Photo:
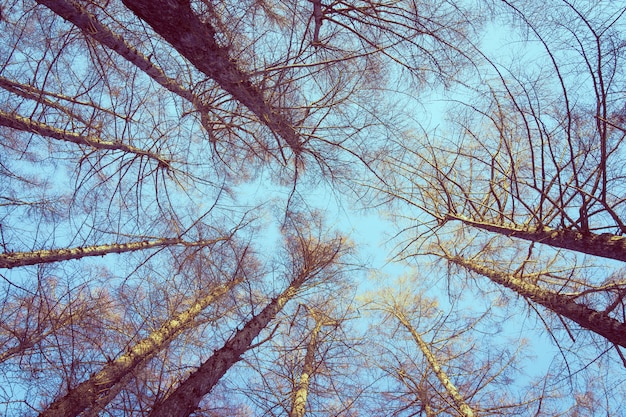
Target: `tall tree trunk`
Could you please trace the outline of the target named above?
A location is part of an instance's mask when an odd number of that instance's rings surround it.
[[[284,112],[267,101],[262,90],[251,82],[250,76],[238,67],[226,48],[219,45],[216,39],[216,31],[208,21],[201,21],[193,11],[188,1],[123,0],[124,4],[136,15],[147,23],[160,35],[199,70],[214,80],[225,90],[257,116],[259,122],[264,124],[274,133],[284,140],[297,157],[302,153],[302,145],[300,137]]]
[[[558,293],[544,289],[517,276],[497,271],[467,260],[459,256],[441,255],[444,259],[484,276],[496,283],[511,289],[520,295],[536,303],[541,305],[555,313],[574,321],[582,327],[592,331],[604,337],[610,342],[626,348],[626,325],[609,316],[607,312],[598,311],[576,302],[574,296]]]
[[[121,244],[112,244],[71,248],[42,250],[38,250],[30,252],[12,252],[0,254],[0,268],[6,268],[8,269],[23,266],[79,259],[84,257],[97,256],[102,256],[113,253],[121,253],[172,245],[182,245],[191,247],[208,246],[226,239],[227,237],[209,240],[202,240],[194,242],[189,242],[179,238],[163,238],[150,241],[144,241],[132,242]]]
[[[307,346],[302,372],[296,390],[294,394],[292,406],[289,416],[292,417],[303,417],[305,413],[310,378],[313,373],[315,366],[315,352],[317,345],[317,338],[320,330],[323,325],[323,321],[316,319],[316,324],[311,334],[309,342]]]
[[[98,372],[85,381],[69,391],[65,396],[49,405],[47,409],[41,413],[39,417],[73,417],[98,403],[99,408],[106,406],[101,401],[111,390],[116,388],[127,375],[166,346],[176,336],[185,329],[191,326],[196,317],[219,297],[225,294],[243,279],[237,278],[224,285],[217,286],[206,296],[199,300],[188,309],[166,322],[158,329],[132,347],[128,352],[108,364]]]
[[[428,346],[423,340],[420,335],[411,324],[404,314],[400,311],[394,309],[393,313],[400,322],[411,334],[413,338],[424,355],[431,368],[453,401],[461,417],[474,417],[474,413],[472,409],[465,401],[463,397],[442,368],[441,367],[437,359],[430,350]]]
[[[609,234],[602,234],[600,235],[589,232],[584,234],[573,230],[564,229],[536,228],[517,228],[513,226],[505,226],[472,220],[465,217],[449,215],[444,217],[444,221],[453,220],[461,221],[463,224],[507,236],[519,238],[526,240],[587,254],[626,262],[626,237]]]
[[[43,4],[57,14],[81,29],[84,33],[117,53],[125,59],[135,65],[163,87],[190,102],[203,114],[208,111],[206,104],[196,95],[183,87],[180,83],[166,75],[161,68],[150,61],[150,59],[131,46],[121,37],[99,22],[97,18],[76,2],[68,0],[37,0],[37,3]]]
[[[74,132],[54,127],[37,121],[30,118],[23,117],[13,113],[8,113],[0,110],[0,126],[5,126],[14,129],[36,134],[54,139],[73,143],[97,149],[119,151],[135,155],[139,157],[145,157],[157,161],[161,166],[169,167],[170,161],[161,155],[125,144],[120,141],[112,142],[103,140],[99,137],[82,135]]]
[[[279,296],[275,298],[258,314],[249,321],[228,341],[210,357],[169,395],[161,401],[156,403],[148,417],[186,417],[196,410],[202,398],[211,391],[218,382],[234,364],[238,362],[243,354],[249,349],[253,341],[259,334],[283,308],[287,302],[297,294],[298,290],[307,279],[306,275],[301,275],[290,284]]]

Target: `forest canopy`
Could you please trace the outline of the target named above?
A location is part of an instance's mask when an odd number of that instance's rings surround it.
[[[626,137],[626,5],[623,1],[453,0],[8,0],[0,8],[0,410],[2,416],[489,416],[617,416],[626,414],[626,177],[622,144]]]

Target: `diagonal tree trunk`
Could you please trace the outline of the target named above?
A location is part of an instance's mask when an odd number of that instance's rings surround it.
[[[182,245],[191,247],[204,246],[208,246],[228,238],[221,238],[210,240],[202,240],[194,242],[189,242],[179,238],[162,238],[150,241],[143,241],[120,244],[112,244],[71,248],[58,249],[38,250],[30,252],[12,252],[0,254],[0,268],[12,268],[30,265],[50,263],[62,261],[79,259],[85,257],[98,256],[102,256],[113,253],[121,253],[148,249],[158,247],[176,245]]]
[[[442,385],[453,401],[461,417],[474,417],[474,412],[470,406],[465,401],[463,397],[445,372],[441,367],[437,359],[430,350],[428,346],[406,317],[401,311],[395,309],[391,312],[399,321],[411,334],[413,338],[424,355],[428,363]]]
[[[197,408],[202,398],[211,391],[218,382],[234,364],[238,362],[243,354],[249,349],[253,341],[259,334],[283,308],[287,302],[297,294],[298,290],[306,280],[307,276],[302,276],[295,280],[277,297],[272,300],[261,312],[246,323],[242,329],[238,330],[232,338],[226,342],[224,346],[219,349],[169,395],[160,402],[156,403],[149,417],[187,417]]]
[[[51,108],[58,110],[73,119],[77,120],[86,126],[90,126],[92,123],[79,114],[48,98],[50,97],[70,103],[95,109],[119,117],[119,115],[112,111],[104,108],[92,102],[79,100],[75,98],[52,92],[39,89],[29,84],[23,84],[4,77],[0,76],[0,87],[11,93],[26,99],[35,101]]]
[[[158,83],[165,88],[190,102],[204,115],[208,110],[206,104],[199,97],[183,87],[180,83],[166,75],[163,70],[153,63],[145,56],[126,42],[123,37],[115,33],[98,21],[96,17],[87,11],[82,5],[70,0],[37,0],[37,3],[45,5],[55,13],[73,24],[101,44],[111,49],[136,66]]]
[[[299,135],[282,110],[275,107],[266,100],[262,90],[252,83],[248,74],[241,70],[230,56],[227,49],[219,45],[216,39],[216,31],[209,22],[202,22],[191,8],[189,1],[153,0],[123,0],[124,4],[136,15],[147,23],[160,35],[199,70],[214,80],[226,91],[256,115],[260,123],[264,124],[274,133],[284,140],[297,157],[302,153],[302,145]]]
[[[161,155],[119,142],[115,142],[105,141],[97,137],[81,135],[76,133],[58,128],[27,118],[0,110],[0,126],[5,126],[14,129],[36,134],[58,140],[86,146],[97,149],[110,150],[119,151],[155,160],[162,166],[169,167],[171,162]]]
[[[302,225],[297,222],[294,226],[296,230],[295,234],[285,236],[291,263],[291,274],[292,278],[288,286],[281,294],[274,298],[270,302],[259,314],[254,316],[225,343],[223,347],[217,350],[194,372],[166,397],[156,403],[148,417],[186,417],[196,410],[203,397],[208,394],[232,366],[241,360],[241,356],[252,346],[252,342],[283,308],[289,300],[296,296],[301,288],[307,283],[321,275],[325,275],[325,270],[330,267],[329,278],[335,272],[333,266],[343,254],[345,238],[338,237],[326,243],[313,239],[296,228]]]
[[[517,276],[497,271],[467,260],[462,257],[445,254],[441,256],[448,261],[484,276],[488,278],[495,283],[506,287],[529,300],[541,305],[555,313],[574,321],[582,327],[592,331],[604,337],[610,342],[626,348],[626,324],[611,317],[605,312],[595,310],[583,304],[576,302],[573,296],[558,293],[544,289]]]
[[[69,391],[66,395],[48,406],[40,415],[40,417],[74,417],[96,404],[100,407],[104,407],[102,399],[112,390],[119,389],[119,384],[134,370],[166,346],[175,337],[184,330],[192,326],[195,318],[218,298],[225,294],[243,280],[238,278],[214,288],[210,293],[193,304],[190,308],[167,321],[158,329],[132,347],[128,352],[106,365],[98,372],[85,381]]]
[[[520,238],[526,240],[587,254],[626,262],[626,237],[618,236],[610,234],[600,234],[588,233],[584,234],[573,230],[564,229],[534,228],[527,228],[523,229],[519,228],[503,226],[490,223],[476,221],[460,216],[447,215],[443,221],[456,220],[460,221],[464,224],[484,230],[512,237]]]

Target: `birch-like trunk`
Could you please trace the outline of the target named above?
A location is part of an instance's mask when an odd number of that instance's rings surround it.
[[[221,238],[210,240],[202,240],[194,242],[189,242],[179,238],[162,238],[157,240],[133,242],[121,244],[112,244],[59,249],[38,250],[30,252],[12,252],[0,254],[0,268],[12,268],[30,265],[50,263],[71,260],[80,259],[84,257],[98,256],[102,256],[113,253],[121,253],[148,249],[158,247],[176,245],[182,245],[191,247],[208,246],[226,239],[227,238]]]
[[[166,346],[176,336],[185,329],[190,327],[198,315],[218,298],[225,294],[242,280],[236,279],[226,284],[216,287],[206,296],[196,302],[188,309],[166,322],[158,329],[132,347],[128,352],[108,364],[97,373],[71,390],[63,397],[49,405],[40,415],[40,417],[74,417],[96,404],[100,407],[104,407],[102,399],[113,389],[118,389],[118,385],[131,372]]]
[[[0,87],[11,93],[19,96],[28,100],[32,100],[41,104],[47,107],[53,108],[65,114],[71,118],[80,122],[85,126],[91,126],[93,123],[78,113],[60,104],[61,101],[78,104],[87,107],[109,113],[115,115],[113,111],[105,109],[90,101],[82,101],[75,98],[37,88],[29,84],[19,83],[5,77],[0,76]],[[48,98],[51,96],[59,101],[54,101]]]
[[[103,140],[99,137],[82,135],[66,130],[47,125],[43,123],[12,113],[8,113],[4,111],[0,110],[0,126],[5,126],[14,129],[36,134],[58,140],[77,144],[90,147],[96,149],[121,151],[129,154],[133,154],[139,157],[145,157],[157,161],[161,166],[170,167],[170,161],[161,155],[134,147],[120,142],[112,142]]]
[[[518,294],[554,312],[575,322],[584,328],[592,331],[604,337],[610,342],[626,348],[626,324],[613,318],[606,312],[598,311],[576,301],[574,296],[558,293],[544,289],[518,276],[497,271],[467,260],[459,256],[442,255],[444,259],[488,278],[495,283],[506,287],[514,291]]]
[[[441,367],[437,359],[430,350],[428,346],[423,340],[420,335],[402,312],[396,310],[392,313],[411,334],[413,338],[424,355],[430,367],[454,403],[461,417],[474,417],[475,415],[473,410],[465,401],[463,397],[445,372]]]

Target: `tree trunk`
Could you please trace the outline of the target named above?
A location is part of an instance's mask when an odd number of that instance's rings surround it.
[[[98,403],[99,408],[105,406],[100,400],[121,381],[125,377],[136,368],[162,349],[179,333],[190,326],[198,315],[219,297],[225,294],[243,280],[239,278],[224,285],[219,286],[188,309],[165,323],[158,329],[132,347],[128,352],[108,364],[100,371],[68,392],[65,396],[49,405],[40,415],[40,417],[73,417]]]
[[[113,253],[121,253],[158,247],[171,245],[198,246],[207,246],[226,239],[227,238],[221,238],[210,240],[202,240],[195,242],[187,242],[180,238],[162,238],[150,241],[143,241],[120,244],[113,244],[60,249],[40,250],[29,252],[12,252],[0,254],[0,268],[6,268],[8,269],[23,266],[79,259],[84,257],[97,256],[102,256]]]
[[[456,387],[439,364],[439,362],[432,353],[427,345],[402,312],[395,310],[393,313],[403,326],[409,331],[428,362],[431,368],[453,401],[461,417],[474,417],[474,413],[472,409],[466,402]]]
[[[20,116],[14,113],[8,113],[0,110],[0,126],[5,126],[14,129],[36,134],[47,137],[86,146],[97,149],[110,150],[119,151],[155,160],[161,165],[168,167],[171,162],[159,154],[144,150],[119,142],[115,142],[105,141],[97,137],[81,135],[73,132],[50,126],[32,119]]]
[[[96,17],[88,12],[79,4],[72,1],[62,0],[37,0],[37,3],[43,4],[55,13],[81,29],[84,33],[117,53],[125,59],[135,65],[163,87],[192,103],[201,113],[207,112],[206,106],[202,100],[190,91],[186,89],[177,81],[168,77],[163,70],[150,61],[150,59],[131,46],[120,36],[114,33],[107,27],[98,21]]]
[[[282,110],[275,107],[265,99],[263,91],[252,83],[248,74],[241,70],[230,56],[228,50],[217,43],[215,30],[208,21],[201,21],[192,10],[188,1],[123,0],[124,4],[136,15],[147,23],[160,35],[199,70],[214,80],[226,91],[256,115],[259,122],[264,124],[274,133],[282,138],[297,157],[302,151],[302,145],[299,135]]]
[[[446,260],[486,277],[498,284],[513,290],[518,294],[545,307],[553,312],[569,319],[577,323],[582,327],[592,331],[604,337],[610,342],[626,348],[626,325],[611,317],[607,313],[595,310],[575,301],[574,297],[544,289],[521,278],[514,275],[496,271],[473,262],[468,261],[460,256],[442,255]]]
[[[512,226],[504,226],[472,220],[464,217],[448,215],[443,220],[458,220],[465,224],[473,227],[507,236],[519,238],[534,242],[587,254],[626,262],[626,237],[618,236],[611,234],[603,234],[599,235],[590,232],[585,234],[572,230],[564,229],[561,230],[546,228],[539,229],[535,228],[527,228],[523,229]]]
[[[242,355],[250,348],[252,342],[271,321],[290,299],[296,295],[302,284],[306,281],[306,277],[300,277],[291,283],[283,293],[271,301],[259,314],[255,316],[240,330],[207,360],[169,395],[161,401],[156,403],[148,417],[186,417],[196,410],[203,397],[210,392],[213,388],[232,366],[240,360]]]
[[[313,373],[315,365],[315,350],[317,346],[317,338],[323,324],[322,320],[318,320],[311,334],[304,360],[303,368],[297,388],[294,395],[292,406],[289,416],[292,417],[303,417],[305,413],[310,378]]]

